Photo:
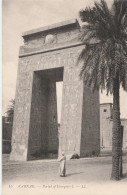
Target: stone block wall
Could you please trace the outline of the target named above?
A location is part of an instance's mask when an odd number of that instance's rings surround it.
[[[79,77],[79,67],[75,66],[76,58],[77,54],[76,52],[76,48],[75,48],[68,58],[68,66],[64,67],[63,89],[62,108],[61,122],[60,131],[60,138],[59,153],[60,155],[62,150],[63,151],[67,153],[65,154],[69,157],[75,152],[79,154],[80,156],[80,148],[81,134],[81,130],[82,110],[82,97],[83,95],[82,82]]]
[[[111,149],[112,147],[112,131],[113,123],[112,114],[113,112],[112,103],[102,103],[104,104],[100,104],[100,145],[102,149],[104,148]],[[121,119],[121,124],[123,127],[123,149],[126,149],[127,147],[127,119]]]
[[[98,156],[100,152],[100,119],[99,104],[99,93],[98,91],[94,91],[94,92],[89,88],[85,87],[85,85],[84,84],[83,90],[83,94],[82,117],[82,122],[81,141],[81,145],[80,152],[81,152],[80,156],[83,157],[90,156],[95,155],[93,156]]]
[[[100,104],[100,144],[101,148],[110,147],[112,147],[112,120],[111,122],[112,114],[112,104],[108,103],[106,104]]]
[[[44,138],[47,127],[46,126],[46,111],[47,113],[46,105],[46,101],[47,83],[45,82],[42,83],[41,76],[34,72],[33,79],[32,95],[31,100],[31,104],[30,123],[29,131],[28,150],[28,159],[30,159],[31,155],[37,155],[41,154],[42,150],[42,146],[45,140]],[[42,141],[42,134],[44,134],[43,139]],[[46,144],[44,144],[43,149],[45,145]]]
[[[12,136],[12,141],[11,146],[12,144],[12,149],[10,157],[10,160],[14,160],[25,161],[27,160],[28,144],[29,126],[30,120],[31,98],[32,91],[33,77],[33,72],[29,72],[30,68],[28,65],[28,61],[22,60],[24,59],[19,59],[18,74],[18,76],[16,88],[16,96],[15,100],[14,117],[13,127]]]
[[[58,124],[57,111],[57,107],[56,90],[56,82],[49,81],[51,82],[49,82],[48,97],[47,95],[48,100],[47,107],[48,107],[47,114],[47,121],[48,137],[47,135],[48,143],[48,155],[52,154],[57,157],[58,157]]]

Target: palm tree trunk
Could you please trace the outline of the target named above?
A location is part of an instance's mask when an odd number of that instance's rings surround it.
[[[122,159],[122,153],[123,139],[123,130],[121,125],[120,130],[120,142],[121,140],[120,145],[121,143],[120,148],[120,163],[119,172],[121,178],[123,176],[123,172]]]
[[[113,130],[112,135],[113,133],[112,138],[112,170],[111,179],[114,180],[119,180],[120,178],[120,161],[121,147],[120,130],[120,114],[119,97],[119,75],[118,73],[115,79],[114,78],[113,95],[113,127],[112,132]],[[121,162],[122,164],[122,161]]]

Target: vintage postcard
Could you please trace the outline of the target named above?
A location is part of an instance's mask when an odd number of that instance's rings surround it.
[[[2,107],[2,195],[15,195],[19,194],[28,195],[42,194],[47,195],[77,194],[94,195],[126,195],[127,175],[127,62],[127,1],[123,0],[45,0],[3,0],[2,3]]]

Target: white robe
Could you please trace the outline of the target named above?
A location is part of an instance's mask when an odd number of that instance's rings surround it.
[[[62,156],[60,159],[60,171],[59,169],[60,173],[60,176],[65,176],[66,172],[66,156]]]

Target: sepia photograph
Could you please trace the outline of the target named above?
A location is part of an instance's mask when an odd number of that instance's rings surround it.
[[[2,144],[2,187],[1,194],[4,195],[72,195],[127,195],[127,0],[2,0],[2,92],[2,135],[1,140]]]

